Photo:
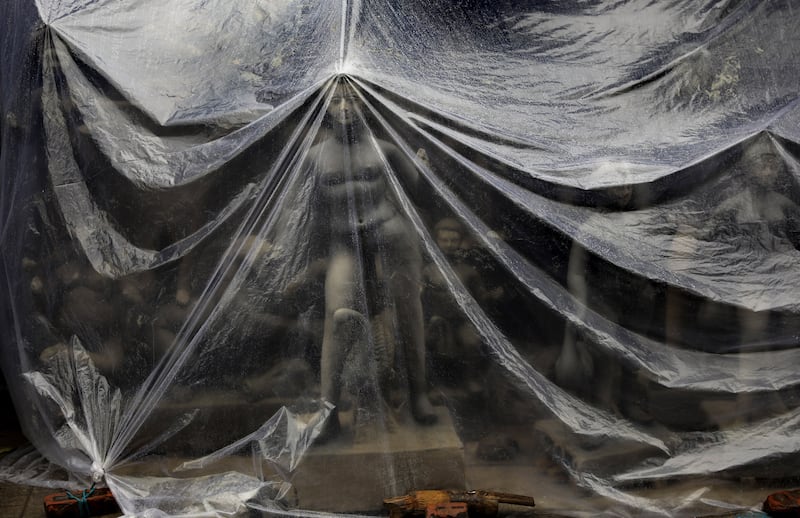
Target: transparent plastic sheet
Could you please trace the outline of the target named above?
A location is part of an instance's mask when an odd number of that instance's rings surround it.
[[[607,2],[408,2],[218,1],[13,1],[2,4],[0,203],[3,284],[2,365],[30,442],[70,478],[24,451],[4,460],[2,478],[46,485],[106,483],[128,515],[140,516],[232,516],[256,513],[298,516],[377,511],[382,497],[442,485],[530,494],[540,510],[570,515],[691,515],[758,506],[768,491],[797,484],[800,341],[800,194],[797,7],[787,1]]]
[[[70,487],[78,487],[85,482],[72,476],[67,471],[44,458],[32,445],[11,451],[0,460],[0,481],[43,487],[59,488]]]

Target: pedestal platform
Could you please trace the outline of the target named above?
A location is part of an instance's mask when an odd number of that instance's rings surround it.
[[[353,436],[345,428],[341,436],[323,445],[311,447],[291,480],[298,508],[333,512],[360,512],[381,510],[383,498],[401,495],[413,490],[431,488],[465,489],[464,447],[456,432],[451,418],[445,407],[437,407],[438,422],[434,425],[424,426],[412,422],[397,424],[395,429],[376,435],[373,439],[353,442]]]

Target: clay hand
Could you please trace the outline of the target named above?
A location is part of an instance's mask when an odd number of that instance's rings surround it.
[[[416,155],[423,164],[429,168],[431,166],[429,158],[427,152],[424,148],[419,148],[416,153]]]
[[[188,304],[190,300],[190,294],[188,290],[184,288],[179,288],[176,293],[176,301],[179,305],[184,306]]]

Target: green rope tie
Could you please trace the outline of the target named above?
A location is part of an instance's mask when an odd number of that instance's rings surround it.
[[[82,491],[80,497],[76,496],[67,490],[66,495],[70,498],[75,500],[78,502],[79,510],[79,514],[80,518],[91,518],[91,512],[89,507],[88,498],[94,493],[95,489],[95,484],[93,484],[90,489]]]

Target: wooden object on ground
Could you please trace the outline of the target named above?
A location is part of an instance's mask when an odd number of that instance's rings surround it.
[[[460,502],[447,502],[449,503],[429,505],[426,511],[426,518],[468,518],[468,507],[466,503]]]
[[[424,514],[428,515],[431,509],[453,503],[462,503],[466,505],[471,515],[490,518],[497,516],[500,503],[531,507],[535,505],[533,498],[527,496],[478,490],[459,491],[453,490],[420,490],[411,492],[402,496],[385,499],[383,504],[390,511],[390,518],[400,518]]]
[[[457,435],[448,411],[443,407],[435,407],[438,419],[436,424],[424,427],[412,422],[397,424],[394,430],[384,430],[370,440],[353,441],[353,434],[345,432],[351,428],[344,425],[342,435],[323,445],[313,447],[307,453],[291,480],[298,508],[331,512],[360,512],[380,510],[383,500],[394,495],[403,494],[420,487],[449,487],[459,489],[465,488],[465,468],[463,444]],[[340,416],[345,421],[348,416],[343,412]]]

